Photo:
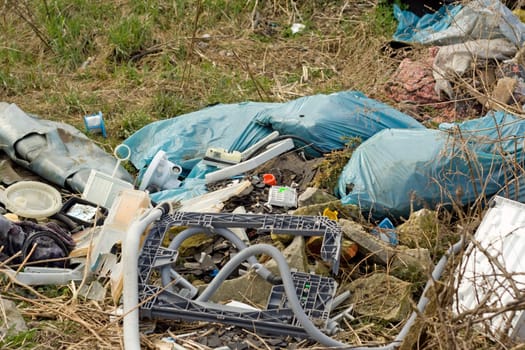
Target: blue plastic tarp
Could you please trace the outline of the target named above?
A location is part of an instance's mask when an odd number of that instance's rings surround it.
[[[408,217],[411,209],[419,209],[424,207],[449,206],[454,202],[463,205],[471,204],[482,194],[489,197],[501,190],[517,176],[517,164],[522,164],[524,156],[523,148],[525,131],[525,121],[512,115],[501,112],[491,112],[486,117],[457,124],[447,125],[441,130],[398,129],[386,130],[378,133],[358,147],[345,167],[339,179],[337,190],[343,204],[358,204],[365,215],[369,214],[376,219],[387,216],[397,220],[401,217]]]
[[[324,95],[316,95],[304,97],[285,103],[280,106],[262,111],[254,118],[254,123],[276,130],[282,135],[292,135],[297,136],[314,145],[319,149],[326,153],[336,149],[341,149],[353,138],[358,138],[362,140],[366,140],[381,130],[392,128],[424,128],[424,126],[411,117],[387,105],[367,97],[363,93],[355,91],[347,91]],[[307,146],[306,152],[313,156],[321,156]]]
[[[393,36],[394,40],[402,42],[417,43],[424,43],[435,33],[437,33],[449,28],[456,14],[462,9],[462,5],[447,5],[443,6],[436,12],[426,14],[420,17],[409,11],[403,10],[396,4],[393,5],[394,16],[398,22],[398,25],[396,31]]]
[[[237,147],[245,149],[258,140],[269,134],[272,131],[257,125],[248,126],[259,111],[278,105],[274,103],[250,102],[244,102],[236,104],[219,104],[173,118],[159,121],[149,124],[139,130],[123,142],[131,148],[130,162],[139,170],[139,178],[143,176],[144,171],[158,151],[165,151],[167,159],[182,167],[185,179],[179,188],[152,193],[150,196],[153,202],[169,201],[176,201],[195,197],[207,192],[204,177],[206,173],[215,169],[202,163],[206,150],[211,147],[229,149],[235,141]],[[240,134],[244,135],[244,139],[237,139]]]
[[[245,102],[236,104],[219,104],[173,118],[159,121],[149,124],[139,130],[123,142],[131,148],[131,161],[138,170],[149,164],[159,150],[165,151],[167,159],[179,165],[188,173],[204,156],[206,151],[209,147],[216,147],[228,149],[236,139],[246,128],[258,112],[276,105],[272,103]],[[269,132],[261,128],[253,128],[250,137],[255,138],[266,136]],[[250,140],[239,143],[239,147],[246,147]]]
[[[468,2],[465,6],[459,5],[445,5],[433,14],[427,14],[421,18],[408,11],[402,11],[398,6],[394,5],[394,15],[398,21],[398,27],[393,37],[396,41],[433,45],[447,45],[482,39],[492,39],[503,38],[519,46],[525,41],[525,25],[502,3],[498,0],[475,0]]]
[[[323,152],[329,152],[336,149],[342,149],[349,140],[358,137],[365,141],[378,131],[388,128],[425,128],[421,124],[411,117],[375,100],[368,98],[360,92],[348,91],[326,95],[322,94],[300,98],[284,103],[261,103],[251,102],[236,104],[221,104],[173,118],[152,123],[141,129],[123,142],[131,148],[131,161],[136,168],[143,171],[159,150],[164,150],[169,161],[182,166],[185,179],[180,188],[154,193],[150,196],[154,201],[187,199],[206,192],[204,178],[205,174],[216,169],[201,163],[206,151],[210,147],[222,148],[232,151],[243,151],[272,132],[277,131],[282,135],[292,135],[301,139],[295,146],[313,144]],[[312,156],[322,156],[307,146],[305,150]]]

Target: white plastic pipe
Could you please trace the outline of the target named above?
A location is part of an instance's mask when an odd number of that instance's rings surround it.
[[[253,169],[269,160],[278,156],[294,148],[295,146],[293,141],[290,137],[274,144],[268,149],[262,153],[252,158],[237,164],[206,174],[205,179],[207,184],[215,182],[232,177],[234,176]]]
[[[122,259],[124,280],[123,281],[123,302],[124,318],[123,322],[124,340],[124,348],[127,350],[140,350],[139,317],[139,310],[138,301],[139,297],[138,286],[138,260],[141,236],[147,227],[169,210],[165,205],[157,207],[147,212],[141,217],[135,220],[130,227],[123,242],[123,250]]]

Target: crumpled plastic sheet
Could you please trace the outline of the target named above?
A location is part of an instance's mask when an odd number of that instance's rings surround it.
[[[0,102],[0,148],[15,162],[39,175],[43,178],[57,185],[77,192],[82,193],[85,187],[92,169],[108,174],[112,174],[118,160],[100,148],[82,133],[70,125],[63,123],[40,119],[35,116],[30,116],[20,109],[17,105]],[[123,167],[119,166],[115,176],[129,182],[133,182],[133,178]]]
[[[525,39],[525,25],[503,4],[498,0],[475,0],[463,5],[445,5],[433,14],[428,14],[420,18],[409,11],[402,11],[398,6],[394,4],[394,15],[398,21],[398,27],[393,37],[397,41],[430,45],[449,45],[474,40],[504,38],[520,47]]]
[[[437,95],[441,96],[445,93],[449,98],[453,98],[453,93],[451,84],[449,81],[450,77],[461,76],[471,67],[473,62],[481,66],[488,60],[497,60],[501,61],[511,59],[518,51],[516,45],[503,38],[498,39],[482,39],[440,47],[433,64],[433,75],[435,79],[435,91]]]
[[[123,142],[131,148],[131,160],[134,166],[141,170],[140,178],[149,163],[159,150],[165,151],[168,160],[183,167],[184,180],[179,188],[152,193],[150,197],[154,201],[189,199],[206,192],[204,175],[216,169],[201,162],[208,147],[218,147],[233,151],[243,151],[272,132],[277,130],[282,135],[292,135],[302,138],[306,144],[313,144],[325,152],[343,148],[350,138],[358,137],[364,140],[381,130],[388,128],[425,128],[421,124],[411,117],[375,100],[368,98],[360,92],[347,91],[332,94],[308,96],[284,103],[264,103],[248,102],[237,104],[220,104],[187,114],[149,124],[132,135]],[[307,146],[304,151],[314,157],[321,155]],[[300,140],[295,146],[301,146]]]
[[[394,220],[408,217],[411,211],[426,207],[446,206],[450,207],[455,202],[460,205],[472,204],[482,192],[488,199],[522,176],[519,166],[524,160],[524,151],[525,120],[499,111],[489,113],[485,117],[456,124],[441,124],[441,130],[422,129],[390,129],[378,133],[358,147],[341,173],[336,191],[344,204],[360,205],[363,213],[377,219],[387,216]],[[523,194],[515,186],[506,192],[516,196]]]
[[[396,128],[423,128],[425,127],[413,118],[391,107],[376,100],[369,98],[359,91],[345,91],[324,95],[316,95],[303,97],[283,104],[281,106],[263,111],[255,116],[254,123],[262,125],[278,131],[282,135],[292,135],[299,136],[314,145],[325,153],[338,149],[342,149],[352,138],[358,138],[364,141],[383,129]],[[311,156],[323,156],[309,148],[305,146],[305,152]]]

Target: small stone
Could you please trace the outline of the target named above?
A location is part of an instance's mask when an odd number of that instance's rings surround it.
[[[210,347],[214,348],[218,347],[222,345],[222,343],[218,336],[216,335],[211,335],[207,337],[206,338],[206,345]]]
[[[26,323],[16,305],[13,301],[1,298],[0,299],[1,307],[6,318],[0,316],[0,334],[2,338],[6,335],[15,335],[19,333],[24,332],[28,330]]]
[[[412,213],[407,221],[397,227],[398,236],[400,244],[407,246],[410,248],[418,248],[418,247],[430,249],[436,246],[438,242],[436,241],[440,227],[436,212],[426,209],[422,209],[413,213]]]
[[[221,302],[235,300],[244,302],[249,301],[251,305],[262,309],[265,308],[271,291],[272,285],[260,277],[253,271],[248,271],[250,272],[240,277],[224,281],[211,298],[213,302]],[[295,269],[302,272],[307,272],[307,261],[304,238],[296,235],[291,244],[287,247],[282,252],[288,263],[291,269]],[[278,273],[278,268],[276,263],[272,259],[263,265],[274,273]],[[201,292],[206,286],[199,286]]]
[[[319,204],[337,200],[336,197],[318,188],[314,187],[308,187],[298,198],[298,203],[299,207],[301,207],[315,204]]]

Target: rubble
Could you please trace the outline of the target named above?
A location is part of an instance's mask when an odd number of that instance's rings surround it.
[[[338,201],[338,199],[334,196],[321,189],[313,187],[308,187],[298,196],[298,203],[299,207],[304,207],[316,204],[320,204],[329,202]]]
[[[384,266],[388,266],[393,268],[392,273],[400,276],[409,274],[420,277],[424,276],[431,269],[432,265],[430,255],[428,250],[423,248],[411,248],[400,246],[394,247],[389,244],[365,231],[362,226],[350,220],[341,219],[339,222],[345,236],[358,245],[359,251],[365,258]]]
[[[490,71],[475,84],[488,86],[490,98],[477,96],[483,107],[502,110],[462,124],[442,124],[439,130],[429,130],[413,118],[355,91],[303,97],[287,103],[254,103],[213,106],[201,111],[150,124],[125,141],[130,153],[118,159],[111,176],[103,165],[106,182],[93,180],[96,169],[59,164],[62,171],[57,178],[46,173],[41,176],[63,188],[58,196],[72,196],[69,190],[83,190],[83,200],[93,204],[86,217],[59,218],[66,210],[31,217],[7,203],[5,210],[20,215],[18,223],[0,219],[3,261],[21,263],[20,271],[3,270],[9,277],[33,285],[59,273],[65,278],[48,280],[82,285],[74,293],[102,304],[110,287],[112,303],[117,307],[124,287],[124,343],[140,346],[137,330],[138,318],[196,320],[255,327],[256,334],[240,338],[238,330],[215,325],[212,332],[195,333],[202,345],[213,348],[294,347],[292,336],[307,337],[326,346],[343,344],[332,338],[342,325],[333,325],[345,317],[360,323],[372,319],[391,325],[403,322],[409,328],[416,314],[424,313],[426,293],[445,268],[441,260],[434,266],[441,231],[437,212],[422,207],[469,205],[479,199],[477,191],[482,186],[487,198],[504,189],[509,179],[516,180],[505,159],[509,155],[520,164],[523,160],[521,136],[525,123],[506,113],[505,105],[521,110],[525,73],[516,55],[516,44],[505,31],[498,37],[467,41],[457,37],[433,37],[440,48],[432,47],[425,62],[404,59],[387,87],[393,101],[434,104],[455,96],[453,78],[465,76],[469,70],[493,60],[501,64],[500,72]],[[36,170],[40,160],[35,154],[47,150],[41,134],[16,132],[16,144],[1,145],[14,161],[0,160],[0,172],[4,184],[21,183],[22,177],[12,170],[13,161]],[[344,147],[343,137],[362,137],[364,141],[341,172],[340,181],[334,194],[312,186],[322,154]],[[33,261],[23,240],[51,229],[67,244],[60,258],[73,264],[75,269],[47,270],[22,265]],[[497,171],[472,180],[470,162],[450,151],[453,140],[463,141],[466,134],[468,142],[460,143],[476,154],[489,155],[491,168]],[[143,175],[138,189],[119,162],[129,158]],[[396,239],[382,239],[378,221],[390,223]],[[0,104],[0,117],[9,111],[37,123],[15,106]],[[186,230],[193,230],[188,238],[173,248],[170,243]],[[38,251],[51,243],[41,239],[34,247],[37,261],[42,258]],[[38,223],[23,219],[63,220],[56,230],[54,222]],[[231,268],[229,264],[240,256],[250,262]],[[205,128],[214,129],[218,136],[202,137]],[[423,295],[410,319],[415,295]],[[278,338],[260,338],[262,333],[278,332]],[[62,133],[45,124],[51,138]],[[164,141],[175,136],[181,141],[176,146]],[[174,222],[182,226],[176,229],[160,232]],[[343,302],[340,296],[350,291],[350,300]],[[295,298],[302,308],[303,316],[294,307]],[[123,187],[113,186],[118,178],[126,183]],[[424,291],[420,284],[432,275]],[[128,196],[131,192],[140,197],[136,202]],[[335,321],[332,312],[344,310]],[[456,244],[449,255],[462,248]],[[84,187],[86,171],[91,172]],[[233,125],[225,125],[226,115]],[[487,0],[473,4],[495,3]],[[448,15],[458,15],[460,8]],[[272,324],[277,319],[281,328]]]
[[[437,212],[426,209],[422,209],[413,213],[409,216],[408,220],[397,227],[399,240],[401,244],[411,248],[425,248],[430,249],[436,246],[440,225],[439,221],[437,217]]]

